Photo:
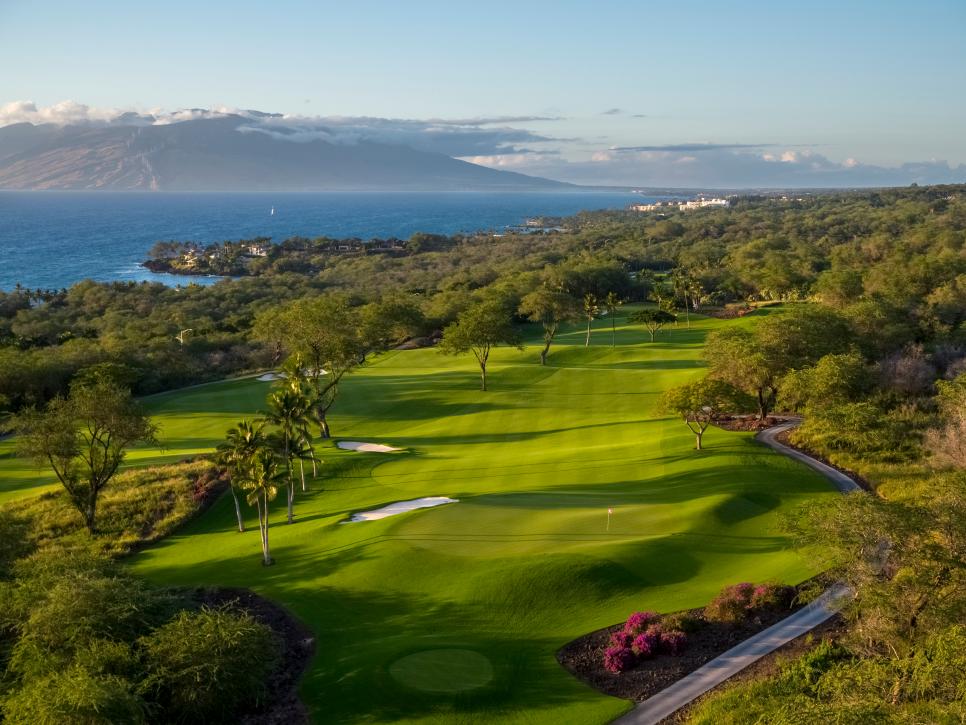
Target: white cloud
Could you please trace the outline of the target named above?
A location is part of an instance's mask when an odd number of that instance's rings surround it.
[[[38,107],[33,101],[14,101],[0,106],[0,126],[26,122],[36,124],[46,123],[61,124],[71,124],[93,122],[104,122],[121,114],[117,109],[98,109],[70,100],[66,100],[48,107]]]
[[[852,157],[838,163],[814,151],[788,148],[767,152],[748,147],[684,144],[673,147],[639,147],[627,150],[611,149],[595,151],[582,160],[568,160],[560,157],[522,156],[514,168],[524,173],[582,184],[683,188],[802,188],[905,185],[912,183],[961,183],[966,181],[966,165],[951,166],[945,161],[907,163],[897,167],[885,167],[863,164]],[[671,148],[693,149],[689,152],[670,150]],[[497,165],[482,159],[484,165]]]
[[[203,119],[237,116],[242,120],[237,129],[244,133],[262,133],[277,139],[299,143],[322,141],[338,144],[354,144],[365,142],[401,145],[452,156],[492,156],[502,154],[527,154],[535,152],[522,144],[545,144],[556,139],[506,124],[560,120],[549,116],[492,116],[456,119],[404,119],[371,117],[311,116],[292,114],[271,114],[242,109],[228,108],[133,111],[116,109],[100,109],[69,101],[41,108],[31,101],[16,101],[0,107],[0,126],[23,122],[38,124],[50,123],[62,125],[82,124],[99,126],[122,125],[166,125]]]

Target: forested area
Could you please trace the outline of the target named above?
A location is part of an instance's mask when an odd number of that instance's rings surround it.
[[[312,401],[304,417],[328,437],[327,411],[335,403],[339,380],[373,355],[396,346],[440,343],[441,352],[476,355],[484,391],[490,347],[520,343],[516,323],[531,322],[542,327],[545,364],[561,322],[595,325],[626,302],[648,302],[633,318],[655,336],[668,324],[686,325],[695,312],[736,318],[761,307],[756,323],[713,331],[706,342],[708,378],[667,396],[665,407],[688,422],[699,441],[717,413],[750,413],[765,423],[776,411],[803,415],[790,441],[858,475],[871,493],[803,510],[787,527],[857,593],[846,610],[848,633],[787,666],[776,677],[732,689],[692,713],[698,722],[798,722],[827,718],[837,722],[950,722],[966,717],[964,630],[966,604],[966,186],[823,194],[792,202],[768,197],[741,197],[731,208],[672,214],[586,213],[567,221],[563,231],[534,235],[418,237],[400,254],[325,254],[306,267],[266,262],[261,273],[205,287],[82,282],[65,291],[13,290],[0,295],[0,401],[40,457],[49,451],[43,412],[61,415],[61,433],[81,416],[96,419],[96,400],[112,399],[137,422],[126,391],[143,394],[279,365],[294,352]],[[105,701],[141,714],[153,706],[175,713],[192,704],[175,702],[180,656],[172,646],[186,617],[215,617],[215,612],[174,607],[142,591],[137,622],[91,620],[78,640],[58,640],[56,608],[77,595],[48,587],[54,573],[76,571],[62,587],[78,587],[94,605],[126,580],[99,564],[41,554],[5,568],[5,662],[12,681],[4,706],[8,719],[30,710],[45,689],[72,686],[54,677],[53,667],[76,673],[79,685],[139,693],[131,702],[107,692]],[[260,629],[250,646],[271,662],[273,647]],[[135,426],[134,440],[152,440],[151,428]],[[95,651],[95,664],[80,666],[80,651]],[[765,302],[789,302],[774,313]]]
[[[837,309],[857,329],[867,333],[864,354],[888,355],[908,345],[962,344],[962,323],[966,308],[966,263],[963,256],[966,203],[963,187],[928,187],[807,197],[802,201],[741,198],[729,209],[663,215],[622,212],[586,213],[569,220],[564,231],[545,234],[475,235],[448,239],[418,234],[403,257],[383,254],[328,256],[319,271],[308,274],[284,270],[203,287],[170,288],[159,284],[82,282],[65,291],[13,290],[0,294],[0,397],[13,410],[64,391],[73,373],[94,363],[113,362],[130,367],[134,391],[143,394],[271,365],[271,351],[251,337],[252,325],[258,312],[307,296],[339,291],[353,307],[393,294],[420,308],[422,335],[441,329],[486,289],[509,297],[514,310],[521,297],[540,286],[559,286],[566,276],[568,291],[580,301],[589,293],[602,300],[610,290],[630,300],[646,298],[654,289],[647,273],[676,269],[688,278],[689,293],[673,288],[662,295],[668,308],[682,314],[686,297],[698,309],[757,300],[819,300]]]

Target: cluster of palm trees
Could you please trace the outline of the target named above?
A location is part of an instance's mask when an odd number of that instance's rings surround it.
[[[307,491],[305,463],[311,462],[313,478],[317,477],[319,460],[313,450],[311,426],[324,427],[324,402],[306,373],[300,356],[295,355],[282,366],[280,378],[267,398],[267,410],[257,420],[243,420],[227,431],[225,442],[216,448],[216,461],[228,471],[239,531],[245,531],[239,496],[240,492],[249,505],[257,509],[264,565],[272,565],[268,539],[268,504],[276,498],[280,489],[285,487],[287,500],[287,523],[294,523],[294,502],[296,487],[295,463],[297,463],[302,492]]]

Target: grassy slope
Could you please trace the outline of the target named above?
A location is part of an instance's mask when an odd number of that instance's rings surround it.
[[[554,651],[574,636],[622,619],[635,608],[670,610],[703,604],[723,583],[774,578],[797,582],[814,571],[788,548],[775,516],[807,496],[832,495],[822,478],[754,444],[749,435],[710,431],[704,453],[693,453],[691,436],[681,422],[657,418],[653,408],[658,392],[700,373],[699,352],[704,332],[719,322],[701,319],[690,333],[679,330],[650,346],[639,329],[620,329],[616,350],[605,346],[610,334],[601,331],[588,351],[578,330],[562,338],[546,369],[534,364],[537,352],[494,351],[491,392],[480,394],[471,358],[448,359],[428,350],[389,354],[347,380],[332,423],[338,437],[407,446],[408,452],[390,455],[349,453],[320,445],[327,477],[297,499],[297,524],[285,526],[282,500],[274,505],[271,539],[277,566],[266,570],[259,565],[257,533],[235,534],[230,499],[224,498],[208,514],[133,560],[138,572],[161,584],[215,584],[247,586],[287,605],[318,633],[318,653],[301,691],[320,722],[606,722],[629,706],[586,689],[555,664]],[[243,412],[256,410],[268,386],[252,381],[238,381],[152,399],[170,449],[201,450]],[[403,687],[388,672],[396,660],[422,650],[448,647],[474,650],[491,659],[496,677],[488,687],[456,695],[431,695]],[[425,495],[449,495],[461,503],[372,522],[340,525],[349,512]],[[605,531],[608,506],[615,509],[610,531]]]

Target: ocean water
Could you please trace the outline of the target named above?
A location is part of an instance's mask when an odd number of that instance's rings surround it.
[[[343,237],[408,237],[415,232],[450,233],[481,230],[499,231],[509,225],[521,224],[527,216],[570,215],[583,210],[613,209],[646,199],[637,194],[613,192],[527,193],[408,193],[335,193],[126,193],[104,192],[0,192],[0,289],[9,290],[19,283],[28,288],[62,288],[87,278],[100,281],[153,280],[169,284],[212,283],[216,279],[153,274],[139,266],[156,240],[187,240],[205,243],[267,235],[277,241],[293,235]]]

